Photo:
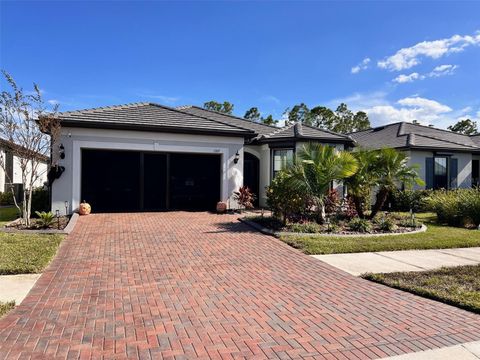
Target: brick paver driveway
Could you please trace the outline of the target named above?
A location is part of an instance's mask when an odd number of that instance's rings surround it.
[[[356,278],[317,260],[304,255],[273,238],[252,232],[232,216],[178,212],[170,213],[95,215],[81,218],[74,231],[62,245],[57,257],[22,304],[0,322],[0,357],[71,358],[206,358],[374,358],[471,341],[480,339],[480,316]]]

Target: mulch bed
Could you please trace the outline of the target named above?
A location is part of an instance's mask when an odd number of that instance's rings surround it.
[[[53,223],[48,227],[42,227],[40,224],[39,219],[31,219],[31,226],[27,227],[18,219],[7,225],[5,227],[10,229],[21,230],[63,230],[68,224],[70,220],[70,216],[62,216],[55,219]]]

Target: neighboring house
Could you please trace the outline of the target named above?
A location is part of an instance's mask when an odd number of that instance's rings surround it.
[[[57,115],[62,125],[61,137],[52,149],[57,149],[63,144],[65,158],[58,163],[66,169],[61,177],[52,183],[52,210],[63,210],[67,201],[70,211],[77,209],[81,200],[89,202],[95,212],[122,211],[147,211],[176,209],[191,210],[212,210],[218,201],[224,201],[234,209],[233,192],[245,183],[259,196],[259,206],[266,206],[265,189],[276,172],[283,168],[302,144],[311,141],[334,145],[339,149],[352,146],[354,141],[349,137],[300,124],[279,128],[253,122],[240,118],[192,106],[172,108],[152,103],[138,103],[62,113]]]
[[[23,189],[22,188],[22,172],[20,164],[20,157],[16,153],[22,152],[22,148],[18,145],[10,141],[4,139],[0,139],[0,158],[5,164],[5,169],[0,165],[0,192],[7,192],[11,190],[11,184],[13,184],[18,197]],[[46,156],[39,154],[40,163],[37,168],[37,178],[34,183],[34,187],[42,187],[47,180],[48,163],[49,159]],[[31,171],[31,167],[28,171]]]
[[[480,136],[469,136],[431,127],[412,123],[400,122],[374,128],[350,134],[359,146],[376,149],[384,147],[390,147],[407,152],[410,164],[419,164],[419,176],[425,181],[425,188],[429,189],[436,188],[464,188],[479,184]]]

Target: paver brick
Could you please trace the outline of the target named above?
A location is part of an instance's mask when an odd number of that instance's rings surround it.
[[[369,359],[480,340],[480,317],[472,313],[357,278],[301,253],[276,239],[254,232],[231,215],[217,215],[206,213],[171,212],[167,213],[100,214],[81,217],[73,233],[62,243],[57,256],[22,303],[0,321],[0,359],[34,358],[91,359],[103,358],[160,359],[245,359]]]

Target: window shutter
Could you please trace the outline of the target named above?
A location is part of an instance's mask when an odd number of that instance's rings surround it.
[[[434,186],[433,182],[434,176],[434,158],[426,158],[425,174],[426,188],[427,189],[432,189]]]
[[[450,188],[452,188],[453,189],[458,187],[458,180],[457,182],[458,174],[458,159],[454,158],[450,158],[450,167],[449,180]]]

